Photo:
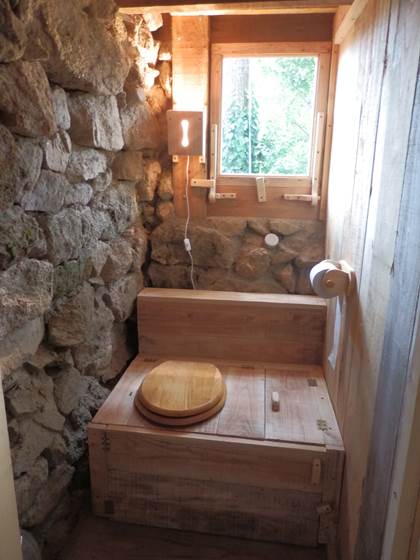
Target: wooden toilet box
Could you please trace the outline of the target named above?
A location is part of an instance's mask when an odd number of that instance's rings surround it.
[[[140,355],[133,361],[89,426],[89,445],[94,513],[111,519],[156,526],[313,546],[322,543],[334,544],[344,456],[343,445],[326,387],[321,366],[326,308],[323,300],[308,296],[261,295],[218,292],[146,289],[139,294],[138,303]],[[186,427],[161,427],[144,418],[135,408],[134,398],[145,374],[167,359],[202,361],[213,363],[221,372],[227,388],[226,404],[218,414],[204,422]]]

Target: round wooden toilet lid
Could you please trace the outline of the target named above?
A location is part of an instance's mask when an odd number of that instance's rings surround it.
[[[151,370],[145,377],[137,392],[136,399],[147,409],[162,416],[171,417],[185,417],[197,415],[213,408],[221,401],[224,393],[224,384],[222,376],[218,368],[212,364],[207,363],[176,361],[166,361]]]

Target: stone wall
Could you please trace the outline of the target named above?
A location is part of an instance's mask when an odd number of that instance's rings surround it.
[[[309,281],[309,272],[312,266],[324,258],[324,243],[325,227],[322,222],[306,220],[221,218],[210,218],[203,220],[195,220],[190,224],[189,231],[195,268],[194,276],[197,287],[201,289],[255,292],[313,294]],[[151,232],[151,261],[148,268],[149,281],[153,286],[172,288],[190,288],[190,261],[183,244],[185,220],[169,218]],[[269,232],[277,234],[281,242],[274,248],[268,248],[264,242],[264,236]]]
[[[108,386],[136,352],[134,302],[143,281],[142,269],[147,251],[147,235],[142,222],[154,223],[156,211],[147,210],[147,193],[164,168],[165,148],[164,112],[168,104],[168,58],[150,33],[161,25],[159,18],[149,18],[148,26],[141,17],[121,19],[112,0],[0,0],[0,363],[8,417],[17,499],[21,525],[33,531],[39,541],[47,546],[47,556],[62,540],[75,506],[80,477],[85,469],[86,425],[109,392]]]

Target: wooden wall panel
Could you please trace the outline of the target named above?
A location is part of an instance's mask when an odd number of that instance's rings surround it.
[[[139,332],[139,345],[144,355],[182,358],[186,356],[199,358],[226,359],[291,364],[321,364],[325,318],[325,301],[317,297],[267,294],[246,294],[242,293],[161,289],[144,289],[138,296]]]
[[[333,14],[299,14],[277,15],[276,14],[252,16],[247,15],[229,16],[215,16],[210,18],[210,43],[226,43],[296,41],[332,41],[332,30]]]
[[[326,362],[326,376],[346,448],[346,465],[341,512],[340,546],[343,559],[352,558],[358,534],[359,513],[371,439],[371,431],[385,329],[385,318],[389,299],[399,212],[420,48],[418,33],[420,22],[420,4],[401,0],[369,0],[363,13],[340,46],[327,219],[327,257],[335,259],[344,258],[356,269],[357,289],[349,300],[348,326],[342,361],[334,371]],[[327,350],[333,340],[334,306],[330,304],[327,331]]]
[[[209,42],[209,18],[205,16],[191,17],[176,16],[172,18],[172,36],[173,108],[181,110],[208,110]],[[187,156],[179,156],[179,162],[173,164],[173,180],[175,195],[174,199],[177,216],[186,216],[187,210],[185,192],[186,186]],[[189,186],[189,193],[191,213],[194,217],[206,217],[207,191],[203,189],[193,189]],[[199,163],[199,156],[191,156],[189,162],[189,184],[192,178],[206,178],[206,165]]]

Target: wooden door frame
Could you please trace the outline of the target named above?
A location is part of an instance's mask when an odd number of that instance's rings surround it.
[[[397,452],[403,427],[408,422],[413,423],[412,412],[410,418],[406,417],[409,412],[406,396],[410,389],[412,367],[418,365],[413,359],[417,334],[417,323],[420,301],[420,231],[420,194],[418,187],[420,180],[420,160],[418,153],[420,146],[420,76],[418,72],[417,82],[405,168],[396,242],[393,272],[389,302],[387,311],[385,331],[372,431],[367,471],[364,485],[355,556],[355,560],[377,560],[392,556],[383,556],[387,515],[391,508],[390,495],[392,488],[392,481],[397,469],[405,468],[404,457],[398,458]],[[399,514],[404,515],[404,507]]]

